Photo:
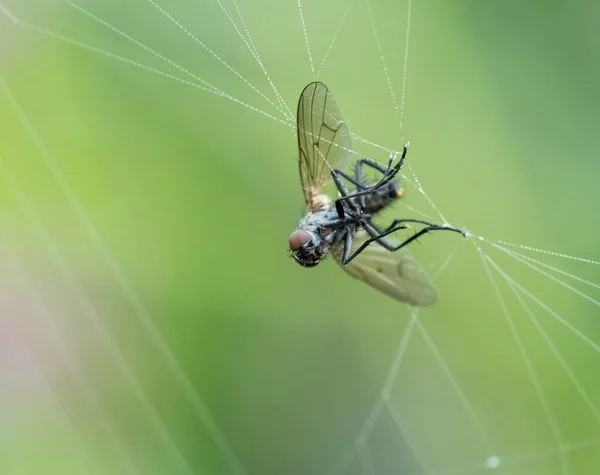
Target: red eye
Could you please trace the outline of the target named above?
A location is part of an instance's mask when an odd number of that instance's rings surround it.
[[[311,240],[310,234],[306,231],[302,230],[296,230],[290,235],[289,242],[289,247],[292,252],[294,252],[299,248]]]

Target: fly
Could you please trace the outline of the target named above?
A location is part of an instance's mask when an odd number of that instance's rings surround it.
[[[417,219],[396,219],[382,230],[371,219],[402,196],[403,189],[396,177],[400,171],[408,150],[406,143],[399,160],[392,153],[386,167],[365,157],[356,162],[353,176],[345,172],[352,150],[350,132],[331,93],[323,83],[312,82],[301,92],[297,112],[297,130],[299,149],[300,178],[308,211],[289,238],[289,249],[295,260],[304,267],[315,267],[329,252],[348,273],[396,299],[414,306],[432,305],[437,299],[437,292],[419,264],[404,247],[426,233],[434,231],[452,231],[466,236],[465,231],[446,225],[438,225]],[[419,231],[400,243],[394,241],[391,235],[402,229],[407,229],[412,224],[424,225]],[[335,200],[321,193],[323,186],[333,182],[339,193]],[[381,177],[373,183],[367,183],[363,175],[366,168],[371,169]]]

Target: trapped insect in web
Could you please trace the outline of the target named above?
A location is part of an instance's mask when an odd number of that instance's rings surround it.
[[[322,82],[311,82],[301,93],[297,110],[297,126],[300,178],[308,211],[289,238],[289,249],[295,260],[304,267],[314,267],[329,253],[350,274],[392,297],[413,306],[425,306],[433,304],[437,299],[437,292],[419,264],[404,247],[426,233],[440,230],[451,231],[466,235],[464,231],[447,225],[437,225],[423,220],[406,218],[396,219],[382,230],[371,219],[402,196],[403,188],[396,178],[407,154],[408,144],[405,144],[398,161],[393,153],[385,167],[367,157],[356,161],[353,175],[346,170],[352,150],[352,144],[350,132],[329,89]],[[395,241],[392,234],[409,227],[411,223],[425,226],[400,243]],[[333,181],[339,196],[334,200],[321,192],[323,187]],[[382,177],[374,183],[367,183],[363,174],[368,167]]]

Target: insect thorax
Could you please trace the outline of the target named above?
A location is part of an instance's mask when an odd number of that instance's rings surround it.
[[[313,212],[309,211],[299,222],[298,229],[302,229],[307,231],[321,240],[321,245],[328,247],[339,239],[339,232],[343,226],[340,221],[337,211],[333,206],[330,205],[321,207],[321,208]]]

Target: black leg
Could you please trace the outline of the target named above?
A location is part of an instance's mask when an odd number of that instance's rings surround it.
[[[459,233],[465,235],[464,231],[454,227],[450,226],[437,225],[433,223],[427,221],[416,219],[412,219],[409,218],[405,219],[396,219],[379,235],[388,235],[392,229],[403,229],[397,225],[409,223],[413,223],[422,224],[428,227],[438,227],[451,230]]]
[[[343,220],[344,218],[345,220],[345,211],[341,202],[342,201],[336,200],[335,203],[336,210],[339,218]]]
[[[372,243],[376,241],[379,242],[384,237],[401,229],[406,229],[406,224],[404,223],[413,222],[427,224],[427,226],[397,246],[383,245],[390,251],[396,251],[407,245],[421,236],[432,231],[440,231],[445,230],[459,233],[466,237],[465,232],[457,228],[446,226],[442,226],[429,223],[420,220],[406,219],[398,219],[389,227],[378,236],[372,237],[366,241],[346,260],[341,263],[346,264],[357,256]]]
[[[345,197],[349,195],[350,193],[342,181],[341,182],[340,176],[346,179],[356,186],[359,186],[357,182],[352,178],[350,176],[339,170],[333,169],[331,173],[332,178],[338,190],[342,197],[337,199],[335,203],[336,210],[340,219],[345,219],[345,211],[341,200]]]
[[[344,172],[340,170],[335,169],[331,171],[332,177],[341,194],[344,196],[351,193],[347,189],[344,184],[338,185],[337,181],[341,175],[342,177],[352,184],[357,187],[357,189],[366,190],[369,188],[364,185],[356,179],[350,176]]]
[[[350,194],[347,189],[345,195],[344,192],[339,200],[347,200],[377,192],[377,189],[392,180],[400,170],[407,152],[408,144],[405,144],[402,155],[398,163],[391,168],[391,161],[387,168],[385,168],[378,164],[370,160],[366,159],[359,160],[357,163],[357,169],[360,162],[361,162],[381,172],[384,176],[375,185],[368,187],[362,182],[362,178],[352,181],[356,184],[357,188],[362,188],[362,191],[358,191]],[[362,168],[357,172],[362,176]],[[364,207],[364,201],[362,203]]]
[[[377,243],[383,247],[388,250],[392,250],[394,246],[390,243],[386,237],[381,237],[383,231],[376,225],[368,219],[366,219],[361,221],[361,224],[364,230],[368,233],[370,237],[377,239]]]
[[[389,158],[388,164],[385,168],[377,162],[371,159],[367,158],[360,159],[356,162],[355,169],[355,176],[357,181],[362,184],[366,188],[367,187],[364,181],[363,172],[363,167],[367,166],[381,173],[385,177],[389,173],[393,161],[394,155],[392,154]]]
[[[362,182],[361,177],[362,179],[362,170],[363,166],[368,166],[378,171],[384,175],[388,172],[391,167],[391,163],[386,167],[382,166],[377,162],[368,158],[359,159],[356,163],[355,168],[355,175],[358,181]]]
[[[385,176],[380,180],[380,184],[375,185],[380,186],[388,182],[396,176],[399,172],[404,162],[405,158],[407,154],[408,147],[408,143],[404,144],[402,155],[396,164],[391,168],[391,172]]]
[[[355,167],[355,174],[357,181],[364,185],[363,174],[363,166],[367,166],[379,172],[383,175],[382,179],[386,177],[389,173],[392,167],[393,160],[396,156],[392,153],[389,157],[388,163],[386,167],[384,167],[377,162],[373,160],[368,158],[364,158],[357,161]]]
[[[355,169],[355,179],[358,183],[356,192],[364,191],[369,189],[368,185],[365,183],[363,173],[363,166],[367,166],[378,171],[385,177],[389,171],[394,157],[393,155],[390,155],[388,164],[386,168],[383,167],[378,163],[370,159],[366,158],[361,159],[356,162]],[[360,197],[362,207],[366,206],[365,202],[365,198],[366,194]]]
[[[360,197],[371,194],[377,193],[380,191],[375,187],[378,186],[382,186],[378,184],[371,187],[369,187],[365,189],[365,185],[360,185],[362,189],[364,190],[346,194],[339,198],[337,199],[343,201],[351,200],[349,199]],[[364,207],[364,203],[363,201],[363,205]]]
[[[386,171],[381,173],[385,174],[384,175],[377,184],[370,188],[377,188],[383,185],[388,182],[395,177],[400,170],[402,166],[406,156],[408,148],[408,143],[404,144],[402,155],[396,164],[392,167],[393,156],[391,156]],[[380,167],[372,167],[377,169],[381,171]]]
[[[350,176],[341,170],[333,169],[331,173],[332,178],[341,196],[335,202],[336,209],[340,218],[343,219],[345,216],[345,212],[341,202],[357,196],[366,195],[373,191],[358,180]],[[350,193],[350,192],[341,180],[340,177],[345,179],[356,187],[357,190],[361,190],[360,192]],[[383,174],[385,170],[381,168]],[[356,208],[354,204],[352,208]],[[364,203],[362,203],[363,207]]]
[[[413,219],[396,219],[384,230],[381,229],[369,220],[364,220],[361,224],[365,231],[371,236],[373,241],[378,241],[376,242],[392,252],[397,247],[389,243],[384,237],[398,230],[407,228],[406,223],[414,223],[423,224],[427,227],[442,228],[454,231],[459,233],[466,237],[466,235],[464,231],[454,227],[437,225],[423,220]]]
[[[346,234],[344,240],[344,246],[342,260],[343,263],[348,261],[349,256],[352,248],[352,236],[350,232],[346,232]]]

